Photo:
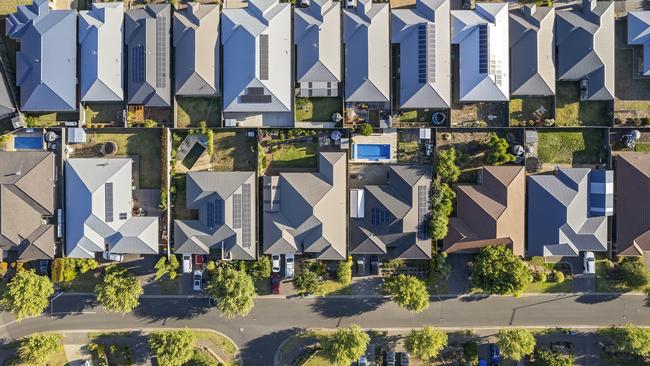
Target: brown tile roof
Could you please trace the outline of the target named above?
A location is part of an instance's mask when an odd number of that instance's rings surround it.
[[[616,193],[616,212],[617,218],[616,247],[619,254],[631,256],[643,255],[645,251],[650,251],[650,154],[632,152],[628,153],[622,153],[616,157],[615,185]]]

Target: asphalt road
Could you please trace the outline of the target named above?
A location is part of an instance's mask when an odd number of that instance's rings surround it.
[[[412,314],[383,299],[327,298],[286,299],[276,298],[257,299],[255,309],[247,316],[229,320],[221,317],[209,307],[207,299],[155,298],[142,299],[140,307],[131,315],[105,314],[95,303],[91,296],[68,295],[57,298],[54,303],[54,316],[45,315],[15,323],[8,313],[0,313],[0,338],[19,338],[38,331],[69,330],[130,329],[173,327],[208,328],[216,330],[228,336],[240,347],[245,365],[259,365],[272,364],[273,354],[280,343],[298,329],[314,327],[333,328],[355,323],[365,328],[406,329],[428,325],[452,328],[495,328],[513,326],[539,327],[599,327],[629,323],[650,327],[650,306],[645,296],[635,295],[556,295],[513,297],[470,297],[452,298],[433,301],[428,309],[418,314]]]

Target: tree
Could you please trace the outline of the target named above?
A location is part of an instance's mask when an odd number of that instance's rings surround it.
[[[645,267],[643,263],[640,259],[636,257],[630,258],[625,258],[618,266],[617,272],[622,282],[627,286],[633,288],[637,288],[644,287],[648,285],[648,272]]]
[[[337,278],[339,283],[344,284],[349,284],[352,280],[352,262],[351,258],[348,258],[348,260],[339,262],[337,269]]]
[[[209,156],[212,157],[214,154],[214,133],[212,130],[208,130],[207,133],[207,148]]]
[[[3,310],[11,312],[17,320],[41,314],[47,307],[49,303],[49,298],[54,292],[53,284],[47,277],[36,274],[34,270],[23,270],[17,272],[1,293],[0,304]]]
[[[207,122],[204,120],[200,121],[199,122],[199,127],[202,135],[206,136],[208,133],[208,131]]]
[[[429,263],[429,280],[430,284],[434,286],[440,281],[446,281],[449,277],[451,273],[451,266],[446,262],[447,254],[443,252],[438,252],[433,254],[432,258]]]
[[[447,149],[438,151],[436,158],[436,162],[435,167],[436,175],[444,182],[449,183],[453,183],[457,181],[460,176],[461,172],[460,168],[456,165],[457,153],[454,147]]]
[[[530,331],[523,329],[513,329],[509,330],[501,330],[497,332],[497,344],[500,349],[502,355],[507,358],[513,360],[518,361],[524,357],[532,354],[535,348],[536,341],[533,335]]]
[[[429,293],[425,283],[414,276],[401,274],[390,277],[384,284],[384,290],[398,305],[407,309],[413,312],[420,312],[428,308],[429,304]]]
[[[557,352],[545,351],[537,349],[533,356],[534,360],[532,363],[533,366],[573,366],[573,359],[562,354]]]
[[[370,341],[370,337],[357,324],[353,324],[348,328],[340,328],[323,344],[323,350],[329,358],[331,362],[337,365],[349,365],[365,353],[367,347]]]
[[[406,350],[418,358],[425,361],[431,361],[439,355],[443,348],[447,345],[448,337],[446,333],[435,329],[432,327],[428,326],[420,330],[412,330],[406,338],[405,342]]]
[[[51,355],[61,347],[60,337],[55,334],[38,334],[29,337],[22,340],[18,352],[18,358],[22,364],[33,365],[44,365]]]
[[[373,129],[371,125],[367,123],[362,123],[359,125],[360,133],[364,136],[368,136],[372,134],[373,133]]]
[[[155,354],[159,365],[164,366],[179,366],[183,365],[192,358],[194,351],[196,338],[194,334],[188,330],[172,330],[170,331],[157,331],[152,333],[149,338],[149,346]]]
[[[143,121],[143,127],[148,128],[154,128],[158,126],[158,124],[155,120],[149,119],[147,119]]]
[[[245,272],[226,265],[217,268],[207,287],[207,293],[214,299],[217,310],[223,315],[228,318],[232,318],[238,315],[244,316],[250,312],[254,305],[255,288],[252,278]]]
[[[294,284],[296,288],[300,294],[307,295],[317,293],[320,289],[321,282],[319,278],[317,273],[308,266],[303,266],[296,276],[294,280]]]
[[[532,275],[523,261],[512,253],[512,251],[505,246],[500,245],[496,246],[488,246],[481,249],[474,261],[471,275],[473,285],[481,289],[486,292],[494,294],[518,294],[526,288],[532,281]]]
[[[155,280],[162,278],[165,274],[169,275],[170,280],[174,280],[177,276],[178,272],[177,272],[180,265],[176,256],[176,255],[172,254],[168,261],[166,256],[161,256],[153,268],[156,269]]]
[[[452,188],[448,184],[441,181],[439,178],[433,180],[432,185],[432,208],[429,226],[429,235],[435,240],[441,240],[446,237],[448,230],[448,218],[453,210],[453,201],[456,195]]]
[[[104,308],[107,312],[116,312],[124,314],[130,312],[139,305],[139,298],[142,294],[143,290],[139,280],[125,269],[116,265],[111,265],[105,268],[103,279],[95,288],[95,292],[97,300]]]
[[[515,156],[508,152],[509,145],[505,138],[499,138],[496,134],[492,134],[488,143],[487,146],[489,150],[487,153],[486,160],[488,164],[495,165],[501,165],[508,162],[515,160]]]
[[[270,277],[271,273],[271,264],[269,256],[262,256],[256,260],[251,267],[250,272],[251,276],[255,279],[266,279]]]
[[[644,357],[650,355],[650,329],[636,327],[630,324],[628,324],[623,327],[617,328],[612,328],[607,332],[611,337],[615,347],[622,352],[631,354],[640,357]]]

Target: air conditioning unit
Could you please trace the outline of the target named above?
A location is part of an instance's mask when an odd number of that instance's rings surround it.
[[[238,124],[236,119],[225,119],[225,127],[236,127]]]

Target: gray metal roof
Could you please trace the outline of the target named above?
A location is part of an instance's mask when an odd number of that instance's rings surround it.
[[[177,95],[200,96],[216,96],[220,95],[219,67],[220,53],[219,30],[220,14],[219,4],[202,4],[193,2],[185,9],[174,13],[174,25],[173,32],[175,52],[175,90]]]
[[[296,46],[296,66],[297,82],[341,82],[341,10],[340,3],[329,0],[313,0],[307,8],[296,7],[294,17],[294,42]]]
[[[388,183],[383,185],[369,185],[364,187],[364,214],[362,218],[350,218],[350,250],[352,254],[373,254],[382,255],[386,253],[389,257],[407,259],[424,259],[431,258],[431,239],[428,234],[428,220],[430,212],[430,191],[432,170],[430,166],[392,165],[389,170]]]
[[[54,155],[50,152],[32,151],[10,152],[0,151],[0,250],[17,250],[20,258],[25,260],[44,259],[54,259],[54,244],[55,236],[52,224],[42,222],[44,217],[53,216],[55,209],[54,178]]]
[[[374,3],[370,0],[359,0],[357,6],[352,9],[344,9],[343,41],[345,49],[345,101],[350,102],[390,102],[390,28],[389,5],[385,3]]]
[[[6,35],[20,42],[20,50],[16,55],[16,85],[20,87],[21,110],[29,112],[52,112],[75,111],[77,107],[77,27],[76,12],[69,10],[50,10],[48,0],[36,0],[30,5],[18,6],[17,12],[6,18]]]
[[[65,243],[67,256],[78,258],[94,258],[96,253],[107,250],[113,253],[154,254],[158,253],[158,217],[132,217],[132,160],[126,158],[112,159],[90,158],[74,158],[66,160],[65,170],[66,186],[66,203],[65,212],[66,218]]]
[[[598,216],[589,216],[589,210],[590,168],[568,168],[559,170],[553,175],[537,175],[528,177],[528,227],[527,231],[529,256],[578,256],[580,251],[607,251],[607,219],[604,215]]]
[[[187,174],[186,196],[187,208],[198,210],[199,214],[199,220],[175,220],[174,241],[174,252],[188,254],[209,254],[210,249],[223,249],[230,259],[241,260],[255,260],[257,251],[256,239],[256,176],[255,172],[191,172]]]
[[[123,3],[92,3],[90,10],[79,12],[79,35],[81,71],[80,79],[81,97],[81,102],[112,102],[123,101],[124,95],[123,87],[124,49],[123,33],[124,29],[124,14]]]
[[[170,4],[151,4],[142,9],[126,10],[125,23],[125,36],[128,58],[127,70],[128,104],[143,105],[150,107],[167,107],[171,106],[170,52],[171,8]]]
[[[293,93],[293,86],[291,74],[292,54],[291,25],[291,3],[281,3],[277,0],[249,0],[247,8],[227,8],[222,10],[221,33],[221,42],[223,46],[223,100],[224,112],[291,112]]]
[[[520,9],[516,9],[510,12],[510,51],[511,63],[510,88],[512,95],[527,96],[547,96],[555,94],[555,44],[554,40],[555,8],[551,7],[539,7],[535,5],[527,4]]]
[[[614,96],[615,71],[614,66],[615,57],[614,30],[615,11],[613,2],[607,1],[583,0],[581,8],[577,6],[556,12],[556,42],[558,63],[557,68],[557,79],[574,81],[587,80],[588,82],[585,100],[612,100]]]
[[[510,88],[509,75],[509,20],[507,3],[477,3],[475,10],[457,10],[451,11],[452,31],[451,44],[459,44],[459,101],[464,102],[489,101],[509,101]]]
[[[641,45],[643,50],[643,75],[650,75],[650,11],[629,11],[627,14],[627,41],[629,45]]]
[[[324,260],[344,260],[346,256],[346,229],[347,161],[345,152],[319,152],[319,173],[281,173],[279,177],[264,176],[263,249],[265,254],[310,253],[316,258]]]
[[[414,8],[392,9],[392,29],[391,42],[400,44],[400,78],[399,101],[400,108],[449,108],[451,104],[450,29],[450,2],[443,0],[417,0]],[[424,54],[419,55],[423,46]],[[425,41],[422,46],[420,40]]]

